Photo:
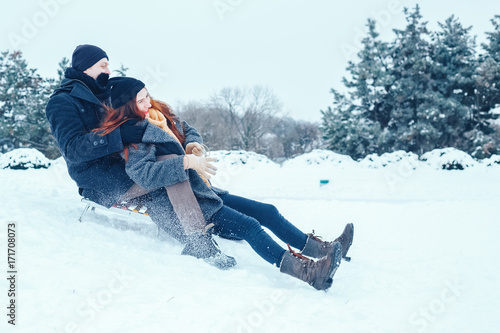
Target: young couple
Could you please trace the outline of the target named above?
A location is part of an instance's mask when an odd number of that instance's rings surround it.
[[[274,206],[234,195],[210,185],[210,177],[216,174],[216,169],[211,163],[214,159],[205,156],[202,138],[196,130],[177,117],[166,103],[151,98],[143,82],[129,77],[118,77],[109,79],[109,58],[103,50],[93,45],[79,45],[72,55],[72,66],[67,69],[61,85],[51,97],[46,109],[46,114],[59,147],[68,167],[69,174],[77,183],[81,195],[104,206],[109,206],[123,200],[137,200],[145,204],[153,221],[161,228],[185,245],[182,254],[198,257],[220,268],[229,268],[236,264],[235,259],[222,253],[213,239],[212,234],[231,239],[247,241],[259,256],[285,273],[302,280],[319,290],[326,290],[331,286],[333,276],[340,264],[341,258],[345,258],[353,239],[353,224],[347,224],[342,234],[333,242],[323,241],[312,234],[305,234],[284,218]],[[267,228],[289,246],[285,249],[268,235],[263,226]],[[300,253],[293,251],[291,247],[298,249]]]

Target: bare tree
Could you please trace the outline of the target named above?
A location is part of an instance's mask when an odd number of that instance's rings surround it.
[[[184,120],[197,129],[202,136],[206,145],[211,149],[216,150],[225,149],[223,150],[241,149],[234,141],[237,136],[232,127],[227,125],[231,122],[230,116],[222,109],[198,102],[189,102],[189,103],[179,106],[176,113]]]
[[[281,118],[274,118],[272,132],[276,137],[275,143],[281,145],[281,155],[272,157],[273,158],[280,157],[289,158],[312,151],[314,149],[319,148],[320,144],[319,133],[319,125],[317,124],[295,119],[288,117]],[[276,147],[272,151],[279,151]]]
[[[240,149],[256,151],[260,151],[259,140],[270,128],[270,118],[280,112],[282,107],[277,97],[267,88],[260,86],[256,86],[250,90],[238,88],[225,88],[211,97],[210,104],[212,109],[222,110],[228,114],[233,131],[237,133],[238,137],[236,141],[239,142]]]
[[[282,105],[276,96],[267,88],[260,86],[256,86],[251,89],[231,88],[225,88],[212,95],[208,101],[190,102],[179,107],[177,113],[185,120],[199,131],[208,146],[212,149],[239,150],[253,151],[267,156],[272,159],[290,158],[310,151],[319,147],[320,143],[318,124],[300,121],[282,115]]]

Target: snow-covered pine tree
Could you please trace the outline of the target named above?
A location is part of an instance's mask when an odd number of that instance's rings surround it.
[[[413,11],[406,9],[404,10],[408,24],[404,30],[394,30],[396,37],[392,45],[393,73],[396,82],[392,88],[393,100],[393,109],[388,127],[386,131],[390,133],[391,140],[386,141],[388,145],[392,146],[394,150],[402,150],[414,152],[419,154],[434,149],[440,133],[433,125],[433,120],[440,116],[436,103],[440,98],[440,94],[432,89],[432,80],[431,76],[432,62],[430,55],[430,35],[426,26],[428,22],[423,22],[419,7],[417,4]]]
[[[379,35],[376,31],[376,21],[369,19],[367,23],[368,33],[366,37],[362,40],[363,48],[358,54],[359,62],[355,63],[350,61],[346,69],[350,75],[350,79],[343,77],[343,82],[346,87],[351,89],[350,94],[351,100],[358,101],[362,116],[380,124],[382,128],[387,127],[391,116],[392,104],[390,101],[390,91],[394,81],[391,71],[391,64],[389,44],[378,39]]]
[[[496,15],[491,21],[494,27],[494,31],[485,33],[487,34],[488,43],[483,43],[482,46],[486,53],[483,55],[482,60],[487,61],[485,72],[488,74],[483,78],[485,79],[484,84],[488,88],[485,92],[484,103],[482,111],[488,111],[500,105],[500,15]]]
[[[67,67],[69,67],[70,63],[69,59],[65,57],[63,57],[63,59],[58,63],[59,69],[58,67],[57,72],[58,76],[54,83],[54,88],[55,88],[59,87],[61,83],[65,76],[65,72]]]
[[[432,46],[431,50],[432,66],[431,74],[433,89],[438,93],[435,105],[439,112],[438,117],[430,120],[439,133],[439,137],[436,143],[436,148],[451,147],[467,150],[471,145],[463,134],[470,129],[475,105],[475,84],[474,73],[477,63],[475,52],[475,38],[470,35],[471,27],[464,28],[456,18],[452,16],[443,23],[439,23],[441,30],[432,35]]]
[[[342,79],[348,93],[332,90],[334,97],[333,106],[322,112],[323,118],[321,129],[326,147],[338,152],[348,154],[355,158],[363,157],[372,152],[383,153],[398,150],[410,151],[420,154],[436,148],[457,147],[479,158],[487,157],[496,152],[496,145],[500,139],[490,121],[499,115],[490,111],[500,106],[500,15],[493,18],[494,31],[487,33],[489,43],[482,45],[486,53],[477,59],[475,37],[470,35],[471,28],[464,28],[453,15],[440,25],[440,31],[433,33],[429,32],[419,10],[418,4],[413,10],[404,9],[407,25],[404,30],[394,30],[396,37],[391,43],[379,41],[374,21],[368,20],[368,36],[362,40],[364,48],[358,53],[359,62],[349,62],[347,69],[350,77]]]
[[[13,148],[26,147],[35,148],[41,151],[51,158],[59,156],[53,138],[50,133],[50,128],[45,116],[45,106],[50,95],[53,84],[53,80],[45,80],[38,75],[35,69],[29,68],[20,51],[10,52],[1,52],[0,64],[0,137],[12,143]]]
[[[496,15],[491,21],[494,27],[494,31],[486,33],[488,42],[481,45],[485,53],[480,55],[475,73],[476,89],[476,97],[474,111],[471,121],[471,128],[467,134],[472,142],[473,146],[470,150],[475,157],[488,157],[492,154],[498,153],[498,139],[500,135],[496,132],[498,127],[492,126],[492,121],[498,118],[498,114],[491,112],[500,106],[500,15]]]
[[[329,107],[325,111],[321,111],[322,115],[322,124],[320,127],[323,137],[325,148],[339,153],[348,155],[355,159],[363,158],[363,157],[378,150],[376,143],[380,133],[380,124],[364,117],[359,107],[353,104],[351,100],[344,95],[333,89],[331,91],[334,97],[333,106]]]
[[[486,32],[488,43],[482,45],[484,49],[488,54],[491,57],[498,63],[500,63],[500,15],[496,15],[491,21],[494,27],[494,31],[490,32]]]
[[[380,149],[377,142],[380,136],[381,128],[386,127],[390,119],[391,103],[387,103],[388,94],[394,81],[390,73],[390,62],[388,44],[380,40],[375,21],[370,19],[367,23],[368,35],[362,40],[363,48],[358,54],[359,62],[349,62],[346,69],[349,75],[343,78],[343,84],[349,89],[348,96],[334,89],[330,90],[333,96],[333,105],[325,111],[321,111],[323,116],[321,130],[326,148],[343,154],[347,154],[354,158],[361,158],[371,153],[378,153]]]

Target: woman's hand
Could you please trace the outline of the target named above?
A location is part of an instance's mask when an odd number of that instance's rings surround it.
[[[186,154],[193,154],[197,156],[203,156],[205,152],[205,150],[202,145],[196,142],[191,142],[186,145]]]
[[[198,156],[191,154],[185,155],[187,163],[185,161],[185,168],[188,169],[188,168],[193,169],[198,172],[199,175],[206,178],[206,179],[210,179],[211,175],[215,175],[217,168],[209,162],[214,162],[218,160],[215,158],[211,158]]]

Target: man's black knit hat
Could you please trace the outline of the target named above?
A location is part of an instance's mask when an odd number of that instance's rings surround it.
[[[103,58],[109,59],[105,51],[98,47],[93,45],[85,44],[77,46],[73,53],[72,58],[72,67],[76,70],[82,72],[86,70],[91,67]]]
[[[108,86],[112,87],[111,88],[110,93],[112,108],[116,109],[124,105],[135,98],[138,92],[142,90],[146,86],[143,82],[134,78],[128,77],[117,77],[111,78],[108,82]]]

